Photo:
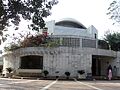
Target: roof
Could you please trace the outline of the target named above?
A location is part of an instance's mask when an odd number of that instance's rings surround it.
[[[77,28],[86,29],[86,27],[81,23],[74,19],[70,18],[66,18],[62,19],[56,22],[55,25],[59,26],[70,27]]]

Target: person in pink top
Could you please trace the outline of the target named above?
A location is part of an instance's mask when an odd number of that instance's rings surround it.
[[[108,80],[111,80],[112,78],[112,66],[110,64],[107,69],[107,72]]]
[[[110,68],[108,74],[108,79],[111,80],[112,78],[112,70]]]

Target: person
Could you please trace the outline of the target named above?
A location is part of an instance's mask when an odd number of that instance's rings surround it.
[[[117,68],[118,67],[114,66],[113,71],[113,77],[116,78],[117,74]]]
[[[108,67],[108,71],[110,68],[112,71],[112,66],[110,64]]]
[[[109,80],[113,79],[112,78],[112,66],[110,64],[107,69],[108,77]]]
[[[112,78],[112,71],[113,70],[109,69],[108,78],[110,81]]]

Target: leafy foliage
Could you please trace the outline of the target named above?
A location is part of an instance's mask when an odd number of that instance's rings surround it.
[[[81,75],[85,73],[85,71],[83,70],[78,70],[78,73],[81,74]]]
[[[45,43],[46,39],[47,38],[43,35],[38,35],[34,36],[32,35],[29,37],[27,37],[22,41],[20,46],[23,47],[28,47],[39,46],[43,43]]]
[[[39,31],[40,29],[45,27],[45,23],[43,18],[45,18],[51,14],[50,10],[51,10],[53,5],[57,4],[59,2],[56,0],[0,0],[0,35],[3,35],[3,31],[7,30],[6,29],[6,27],[10,26],[10,23],[13,23],[15,26],[16,27],[15,30],[18,30],[18,26],[20,21],[21,21],[21,17],[25,20],[31,21],[30,20],[33,22],[28,26],[32,28],[32,30],[34,30]]]
[[[114,20],[115,22],[113,23],[114,25],[116,21],[118,23],[120,23],[120,4],[119,0],[117,1],[118,0],[114,0],[110,3],[110,7],[109,5],[107,15],[109,15],[110,19]]]
[[[68,80],[69,78],[71,73],[69,72],[65,72],[65,74],[67,77]]]
[[[108,43],[104,40],[98,40],[98,48],[103,49],[109,49],[109,47]]]
[[[44,70],[43,72],[46,78],[46,76],[50,73],[46,70]]]
[[[10,46],[6,47],[4,47],[4,51],[12,51],[20,48],[21,47],[17,44],[11,44]]]
[[[9,67],[5,69],[10,73],[14,70],[10,67]]]
[[[25,37],[24,36],[24,40],[20,40],[20,38],[17,43],[12,42],[11,44],[5,47],[4,48],[5,51],[10,51],[15,50],[20,48],[31,47],[55,47],[59,45],[60,43],[60,41],[58,40],[56,41],[54,40],[50,37],[46,36],[43,34],[38,34],[33,36],[33,35],[30,34],[28,35]]]
[[[55,47],[60,45],[60,41],[58,40],[54,41],[52,40],[48,40],[50,41],[46,40],[48,41],[45,46],[48,47]]]
[[[109,33],[107,34],[106,34],[104,39],[110,46],[111,50],[118,51],[120,50],[120,33],[115,33],[111,34],[113,33]]]
[[[33,36],[33,35],[29,37],[27,37],[22,41],[20,46],[23,47],[37,47],[41,46],[48,47],[55,47],[59,45],[59,41],[53,41],[52,38],[47,36],[46,38],[46,36],[42,34],[37,34],[39,35]]]

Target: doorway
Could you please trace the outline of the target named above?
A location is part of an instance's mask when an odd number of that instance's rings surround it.
[[[92,76],[101,76],[101,60],[98,58],[100,57],[92,56]]]
[[[115,58],[114,57],[104,56],[96,55],[92,55],[92,76],[106,76],[108,65],[111,64],[113,63]],[[109,64],[108,63],[109,61]]]

